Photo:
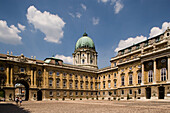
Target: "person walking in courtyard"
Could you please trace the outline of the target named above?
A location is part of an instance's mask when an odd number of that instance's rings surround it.
[[[15,100],[17,105],[18,105],[19,100],[17,96]]]
[[[22,99],[22,98],[19,99],[20,105],[21,107]]]

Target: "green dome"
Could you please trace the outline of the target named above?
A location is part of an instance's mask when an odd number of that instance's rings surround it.
[[[78,39],[78,41],[76,43],[75,50],[81,48],[90,48],[95,50],[95,48],[93,40],[89,37],[88,36],[85,32],[82,37]]]

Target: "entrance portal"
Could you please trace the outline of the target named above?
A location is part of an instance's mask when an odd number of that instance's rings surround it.
[[[151,97],[151,88],[147,87],[149,88],[146,88],[146,99],[150,99]]]
[[[161,87],[157,88],[159,89],[159,99],[164,99],[165,91],[165,87]]]
[[[15,84],[16,89],[15,90],[15,97],[21,97],[22,99],[27,101],[29,98],[29,86],[27,82],[25,81],[17,81]]]
[[[37,101],[41,101],[42,99],[42,92],[43,91],[39,90],[37,92]]]

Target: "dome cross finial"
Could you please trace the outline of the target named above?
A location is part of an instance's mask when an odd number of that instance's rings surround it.
[[[88,36],[88,35],[85,31],[83,35],[84,36]]]

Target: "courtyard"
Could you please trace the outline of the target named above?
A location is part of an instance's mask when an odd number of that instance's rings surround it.
[[[53,100],[49,101],[24,101],[22,104],[22,106],[18,106],[13,102],[1,102],[0,105],[0,113],[126,113],[161,113],[169,113],[170,109],[170,101],[163,100],[149,101],[151,100],[141,101],[117,101],[97,100],[68,100],[62,101]]]

